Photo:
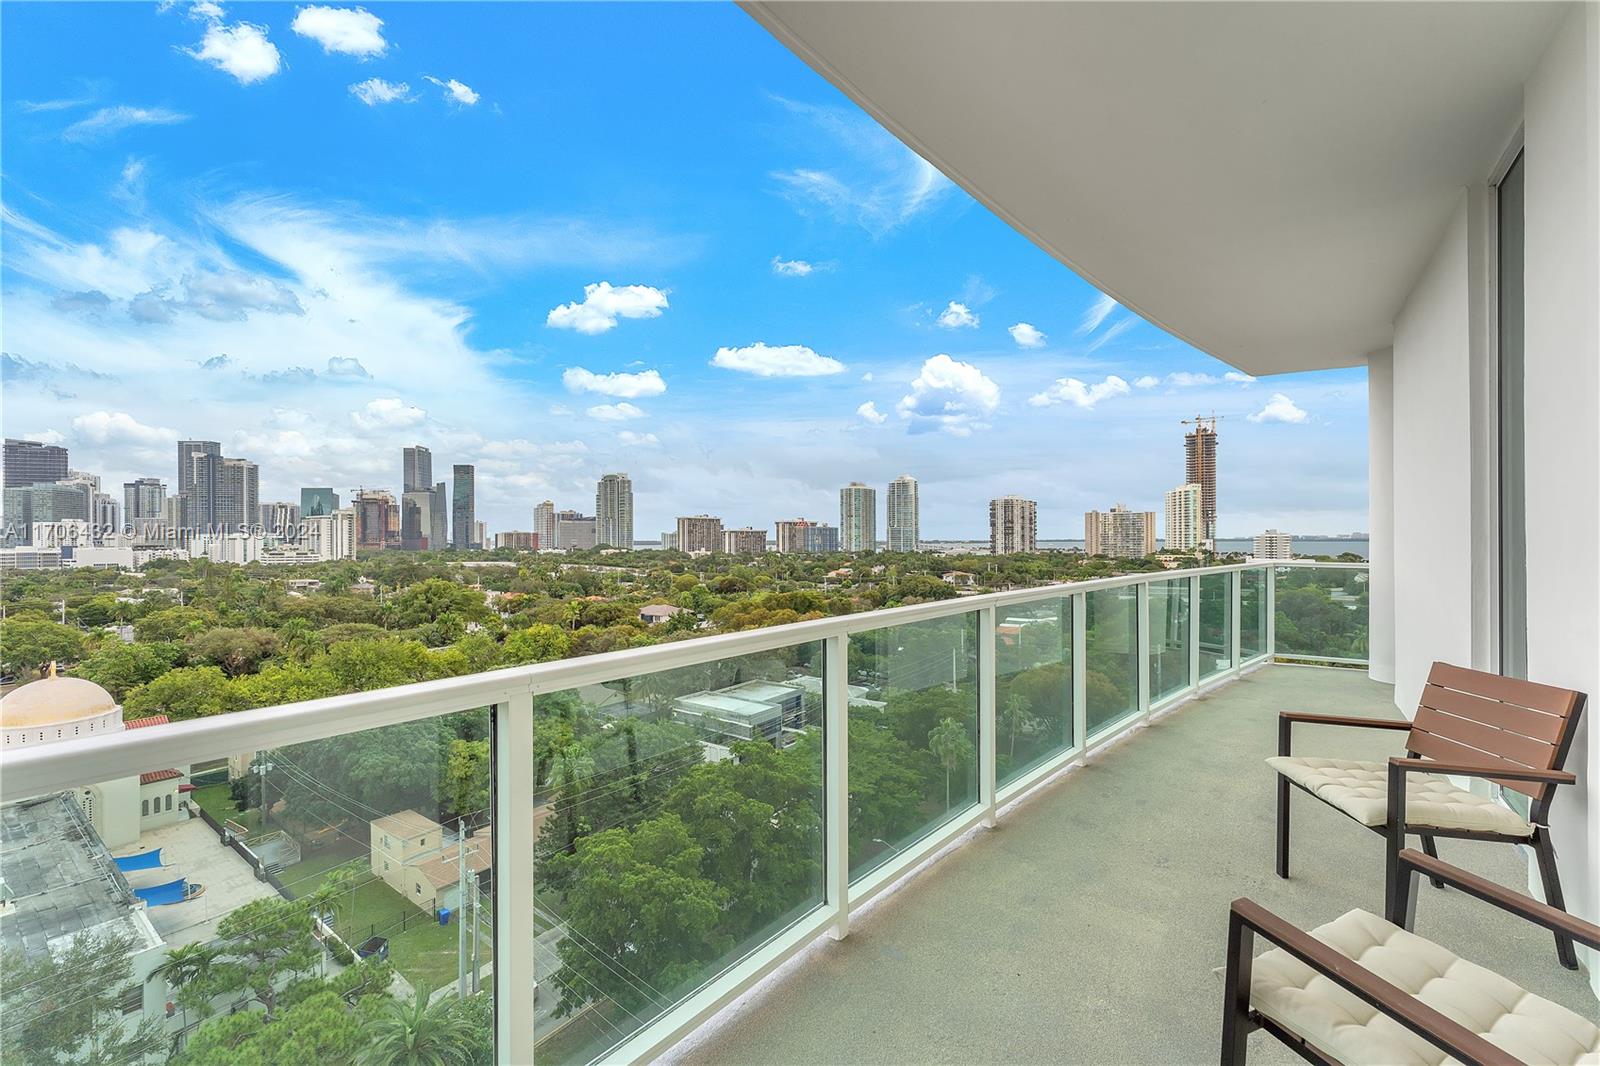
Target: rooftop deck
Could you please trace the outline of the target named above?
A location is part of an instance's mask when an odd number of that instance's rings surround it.
[[[816,945],[671,1056],[679,1063],[761,1064],[950,1062],[1159,1063],[1216,1061],[1221,1018],[1224,935],[1229,901],[1247,895],[1308,929],[1358,906],[1381,914],[1382,840],[1301,793],[1293,796],[1296,829],[1289,881],[1273,876],[1273,777],[1261,761],[1275,751],[1275,712],[1284,709],[1394,716],[1391,692],[1354,671],[1271,665],[1183,706],[1095,761],[1062,777],[852,921],[848,939]],[[1453,891],[1424,887],[1418,905],[1417,931],[1544,996],[1586,1015],[1597,1009],[1582,975],[1558,968],[1550,935]],[[1527,885],[1523,862],[1509,846],[1440,840],[1442,857],[1512,887]],[[1395,736],[1309,728],[1296,734],[1298,748],[1359,759],[1392,755]],[[1260,1033],[1252,1041],[1252,1062],[1300,1061]]]

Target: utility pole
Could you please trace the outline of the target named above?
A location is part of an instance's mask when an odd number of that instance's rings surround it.
[[[472,925],[471,936],[472,940],[471,961],[472,970],[471,983],[471,991],[475,996],[479,990],[479,914],[481,907],[481,891],[476,874],[472,879],[471,889],[472,893]]]
[[[463,999],[468,995],[467,973],[466,926],[463,916],[460,912],[466,904],[466,878],[465,823],[458,820],[458,888],[456,921],[458,929],[458,998]]]

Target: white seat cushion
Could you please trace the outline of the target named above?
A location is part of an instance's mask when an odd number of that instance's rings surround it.
[[[1526,1063],[1600,1066],[1600,1026],[1563,1007],[1528,992],[1504,978],[1359,908],[1313,931],[1313,936]],[[1280,949],[1271,949],[1255,960],[1252,973],[1251,1006],[1328,1057],[1350,1066],[1361,1064],[1437,1066],[1457,1061]]]
[[[1387,825],[1387,763],[1310,757],[1277,756],[1265,760],[1274,770],[1365,825],[1373,827]],[[1492,799],[1466,791],[1440,775],[1412,773],[1406,777],[1406,823],[1410,826],[1489,832],[1518,837],[1531,837],[1534,828],[1520,815]]]

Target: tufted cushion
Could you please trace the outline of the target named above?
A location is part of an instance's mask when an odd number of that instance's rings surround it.
[[[1265,760],[1274,770],[1313,793],[1317,797],[1368,826],[1381,826],[1387,823],[1387,763],[1310,757],[1277,756]],[[1524,818],[1492,799],[1459,788],[1442,775],[1410,773],[1406,782],[1406,825],[1497,833],[1510,836],[1529,837],[1534,829]]]
[[[1600,1027],[1565,1008],[1527,992],[1510,981],[1363,910],[1354,910],[1312,932],[1313,936],[1526,1063],[1600,1066]],[[1252,1006],[1326,1056],[1351,1066],[1364,1063],[1434,1066],[1456,1060],[1280,949],[1271,949],[1254,961],[1251,989]]]

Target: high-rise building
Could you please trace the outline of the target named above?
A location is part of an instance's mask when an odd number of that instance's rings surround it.
[[[539,549],[538,534],[527,531],[504,531],[494,534],[494,548],[499,549],[508,549],[523,551],[533,551]]]
[[[259,507],[259,522],[266,535],[294,541],[301,522],[301,508],[295,503],[287,501],[262,503]]]
[[[555,513],[555,546],[563,550],[578,550],[594,548],[597,544],[597,517],[584,515],[576,510],[562,510]]]
[[[677,535],[676,531],[664,531],[660,534],[661,550],[677,550]]]
[[[1165,495],[1165,532],[1164,549],[1169,552],[1191,552],[1200,548],[1203,540],[1201,523],[1202,487],[1198,484],[1187,484],[1168,491]]]
[[[253,525],[258,518],[259,471],[256,464],[244,459],[224,457],[215,452],[202,451],[192,454],[192,477],[189,484],[186,508],[186,523],[198,529],[240,533],[243,527]]]
[[[94,495],[93,511],[91,521],[94,536],[97,542],[106,538],[115,536],[121,530],[120,513],[120,504],[112,494],[100,492]]]
[[[433,486],[431,452],[426,446],[415,445],[403,448],[403,483],[402,494],[418,491],[431,491]]]
[[[83,516],[85,522],[92,522],[95,508],[95,498],[100,492],[100,479],[98,475],[82,471],[69,470],[67,477],[55,483],[78,491],[83,497]]]
[[[692,555],[709,554],[720,551],[723,546],[723,526],[721,518],[702,514],[677,518],[677,549]]]
[[[558,546],[556,535],[555,508],[553,502],[547,499],[536,505],[533,512],[533,531],[538,537],[541,548],[553,548]]]
[[[344,509],[337,509],[331,513],[305,517],[301,545],[324,560],[334,560],[354,557],[357,543],[356,526],[356,507]]]
[[[183,493],[192,489],[196,476],[194,462],[195,458],[201,456],[221,456],[220,441],[182,440],[177,443],[178,453],[178,478],[175,488],[176,492]]]
[[[767,540],[765,529],[745,528],[724,530],[722,549],[726,554],[762,554],[766,552]]]
[[[434,492],[431,486],[404,492],[401,499],[401,549],[411,551],[427,550],[434,545],[431,538],[433,528],[433,508]]]
[[[634,534],[633,493],[631,481],[625,473],[610,473],[602,476],[597,485],[596,500],[597,542],[602,545],[632,550]]]
[[[162,518],[166,495],[166,485],[157,478],[143,477],[124,484],[124,516],[128,524],[132,525],[140,520],[158,520]]]
[[[391,493],[383,490],[357,490],[352,504],[354,544],[356,548],[367,550],[382,550],[398,546],[400,541],[400,521],[399,510]]]
[[[1130,512],[1123,503],[1118,503],[1108,512],[1091,511],[1085,513],[1085,552],[1089,555],[1099,555],[1121,558],[1141,558],[1154,552],[1156,547],[1156,519],[1154,511]]]
[[[474,534],[472,542],[474,548],[483,548],[489,544],[490,540],[488,528],[486,521],[480,520],[476,520],[473,524]]]
[[[1214,550],[1217,526],[1217,448],[1216,417],[1196,417],[1192,422],[1194,429],[1185,435],[1185,484],[1197,484],[1201,486],[1201,546],[1209,550]]]
[[[88,523],[91,517],[92,499],[83,492],[81,486],[56,482],[47,482],[4,488],[5,539],[7,544],[32,544],[32,526],[36,524],[69,521]]]
[[[887,492],[886,504],[887,534],[887,550],[893,552],[914,552],[919,550],[920,538],[918,484],[914,477],[903,475],[890,482]]]
[[[303,487],[301,491],[300,506],[302,516],[307,518],[332,514],[340,509],[339,497],[331,487]]]
[[[1006,496],[991,500],[989,505],[991,554],[1031,553],[1037,550],[1037,505],[1035,501],[1016,496]]]
[[[858,482],[852,482],[840,491],[840,537],[842,549],[847,552],[868,552],[876,550],[876,490]]]
[[[779,520],[775,525],[775,535],[776,551],[786,554],[805,553],[832,553],[840,550],[839,531],[837,527],[827,524],[798,518],[791,520]]]
[[[1258,535],[1254,539],[1252,556],[1259,559],[1286,560],[1293,559],[1294,555],[1291,535],[1274,529],[1269,529]]]
[[[453,466],[453,491],[451,537],[451,546],[460,551],[478,546],[473,543],[476,532],[475,499],[475,469],[472,465],[458,464]]]
[[[21,487],[37,483],[55,482],[66,477],[69,469],[68,450],[63,446],[22,439],[6,438],[4,442],[3,469],[3,488]]]
[[[429,545],[432,550],[443,550],[449,546],[449,538],[451,514],[449,488],[445,482],[438,482],[433,486],[430,511]]]

